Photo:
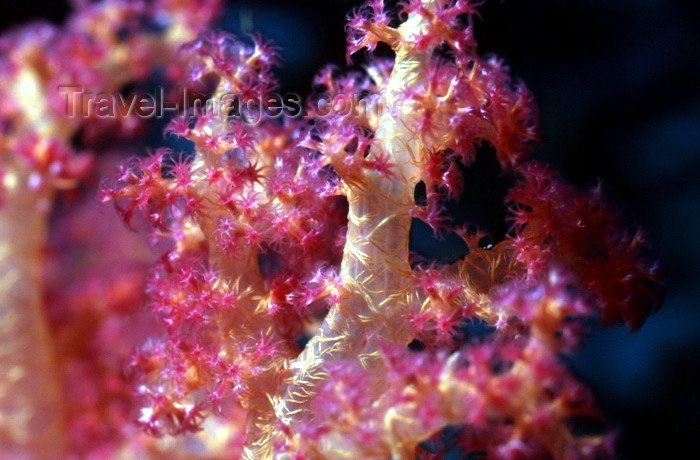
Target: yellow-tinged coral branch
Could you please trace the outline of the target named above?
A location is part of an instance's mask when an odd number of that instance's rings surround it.
[[[16,455],[20,458],[43,459],[60,459],[66,445],[63,422],[62,394],[53,353],[53,346],[42,304],[43,251],[46,237],[46,224],[51,194],[46,187],[40,194],[29,190],[29,170],[17,164],[12,171],[17,183],[4,189],[4,202],[0,209],[0,451],[5,455]]]
[[[405,323],[404,315],[408,308],[411,269],[408,260],[408,242],[411,219],[409,209],[413,202],[413,192],[427,147],[416,133],[415,121],[420,111],[417,105],[406,101],[402,94],[422,83],[426,77],[431,52],[404,45],[400,39],[395,42],[397,54],[393,70],[383,95],[384,106],[375,135],[375,143],[368,158],[388,155],[394,167],[392,178],[368,172],[362,188],[348,184],[349,220],[341,274],[345,281],[339,303],[333,306],[320,330],[293,364],[303,362],[304,375],[315,376],[314,381],[320,380],[324,364],[344,357],[359,358],[364,367],[371,368],[380,365],[377,345],[382,342],[407,344],[412,338]],[[290,383],[285,397],[276,406],[277,415],[283,422],[291,424],[313,418],[307,407],[309,398],[317,391],[297,374]],[[414,13],[398,30],[399,36],[407,37],[420,32],[424,26],[425,17]],[[431,8],[434,2],[426,1],[426,7]],[[307,397],[300,400],[300,393]]]

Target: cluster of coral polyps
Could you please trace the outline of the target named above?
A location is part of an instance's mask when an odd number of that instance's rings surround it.
[[[28,340],[4,325],[1,333],[0,446],[14,449],[20,458],[45,458],[65,445],[72,455],[210,458],[283,459],[425,459],[481,452],[493,459],[538,458],[574,459],[614,457],[614,433],[607,429],[586,388],[572,377],[561,358],[578,350],[590,325],[626,323],[634,330],[658,304],[662,287],[655,262],[645,259],[646,243],[638,230],[629,230],[596,189],[578,192],[542,163],[525,160],[537,139],[536,109],[528,89],[511,81],[501,61],[478,57],[471,24],[476,5],[470,1],[409,0],[394,13],[375,0],[350,14],[347,56],[385,41],[394,50],[394,60],[369,58],[364,72],[321,71],[313,83],[328,101],[361,97],[366,104],[356,110],[320,110],[314,97],[303,110],[273,117],[275,50],[260,37],[247,42],[222,33],[206,33],[181,48],[177,60],[184,82],[217,102],[236,94],[253,101],[220,111],[195,111],[178,115],[166,130],[193,143],[194,155],[161,149],[125,162],[101,190],[101,200],[114,202],[129,224],[146,229],[159,260],[144,279],[144,249],[125,239],[121,246],[127,255],[113,262],[106,252],[83,269],[102,284],[55,282],[48,304],[57,338],[41,327],[41,238],[25,248],[29,228],[44,235],[46,219],[28,220],[26,209],[46,217],[50,192],[41,193],[73,166],[75,157],[52,145],[65,146],[77,128],[61,117],[36,114],[17,96],[53,85],[66,75],[112,89],[144,75],[143,62],[169,56],[180,40],[168,38],[209,20],[214,4],[162,1],[157,4],[106,2],[77,14],[82,33],[65,35],[50,53],[51,29],[43,42],[20,34],[7,40],[3,76],[15,104],[3,107],[2,168],[2,316],[33,323]],[[447,209],[473,188],[468,170],[487,155],[512,182],[503,200],[511,230],[501,239],[473,222],[457,225]],[[454,263],[438,263],[410,251],[410,229],[422,220],[439,236],[457,235],[469,250]],[[103,251],[107,243],[79,229],[93,224],[89,205],[65,217],[64,232],[55,238],[80,238]],[[109,29],[103,24],[129,24],[131,8],[161,25],[144,38],[134,29]],[[157,325],[138,314],[142,285]],[[85,64],[62,71],[64,53],[74,51]],[[50,354],[58,355],[64,374],[51,376]],[[125,348],[135,342],[141,334],[139,349],[127,363]],[[145,47],[140,53],[124,51],[125,38]],[[152,444],[134,430],[137,425],[162,441]],[[49,107],[53,96],[39,92],[35,100]],[[65,294],[72,284],[81,296]],[[57,263],[72,261],[69,250]]]

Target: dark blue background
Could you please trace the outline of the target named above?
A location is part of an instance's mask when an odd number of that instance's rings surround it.
[[[669,279],[667,299],[661,310],[650,318],[641,330],[631,335],[623,327],[596,332],[573,364],[573,370],[592,387],[601,407],[613,422],[624,427],[622,458],[685,458],[680,449],[694,447],[690,439],[698,433],[700,413],[698,367],[700,360],[700,312],[696,290],[700,283],[700,248],[692,241],[700,232],[700,4],[695,0],[580,0],[573,2],[557,0],[488,1],[482,11],[483,20],[476,23],[481,53],[497,53],[510,65],[513,75],[525,81],[535,95],[541,110],[543,143],[534,156],[552,163],[567,179],[579,186],[589,186],[601,179],[608,196],[625,209],[630,221],[643,225],[664,260]],[[344,65],[344,15],[358,2],[329,0],[321,2],[258,1],[230,2],[220,26],[234,32],[259,31],[281,46],[283,91],[309,93],[311,76],[325,63]],[[2,28],[39,16],[60,22],[66,11],[65,2],[3,0]]]

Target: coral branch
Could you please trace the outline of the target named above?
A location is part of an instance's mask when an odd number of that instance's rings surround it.
[[[403,93],[424,85],[430,57],[430,50],[416,50],[414,46],[396,40],[396,61],[384,92],[383,112],[380,116],[369,159],[387,154],[391,167],[391,176],[369,170],[360,185],[348,187],[348,228],[341,270],[343,285],[338,302],[332,307],[320,329],[290,366],[296,373],[287,390],[287,395],[276,407],[277,414],[284,423],[308,419],[308,400],[326,375],[324,368],[329,362],[340,359],[358,358],[367,370],[381,365],[378,344],[384,342],[406,345],[413,338],[404,320],[409,308],[410,267],[408,261],[408,240],[411,221],[409,210],[413,203],[413,192],[427,147],[413,129],[421,109],[418,104],[404,98]],[[397,32],[407,40],[425,27],[425,17],[413,13]]]
[[[45,245],[47,216],[52,193],[45,186],[40,190],[32,190],[29,171],[20,164],[5,175],[4,203],[0,208],[0,376],[0,450],[4,455],[48,459],[59,459],[66,448],[61,390],[55,366],[55,356],[46,318],[42,308],[43,250]]]

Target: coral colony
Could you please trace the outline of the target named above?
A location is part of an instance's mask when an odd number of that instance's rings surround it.
[[[539,137],[533,97],[523,85],[512,82],[502,61],[478,57],[471,24],[477,6],[474,1],[409,0],[390,10],[374,0],[349,14],[347,59],[364,49],[370,54],[363,71],[319,70],[310,99],[277,94],[275,48],[259,37],[244,39],[206,30],[220,8],[216,0],[107,1],[82,3],[63,29],[38,24],[9,33],[0,40],[0,148],[0,449],[5,459],[205,458],[262,459],[613,458],[617,431],[607,426],[587,389],[568,372],[565,360],[579,348],[592,324],[639,326],[660,301],[663,283],[640,230],[627,228],[597,188],[579,192],[543,163],[526,159]],[[140,137],[146,119],[176,112],[165,133],[193,143],[193,155],[162,148],[139,155],[123,139]],[[115,224],[86,180],[80,190],[88,198],[53,210],[56,194],[100,173],[106,171],[98,198],[113,203],[129,226],[149,235],[145,239]],[[417,250],[417,226],[428,226],[440,245],[449,238],[463,242],[464,251],[447,261]],[[149,78],[156,68],[167,84],[157,95],[131,94],[123,89]],[[503,209],[500,230],[479,217],[488,207]],[[380,41],[393,48],[393,59],[370,57]],[[134,156],[114,167],[114,150]],[[87,154],[85,145],[101,150],[99,155]],[[473,210],[458,220],[461,205]]]

